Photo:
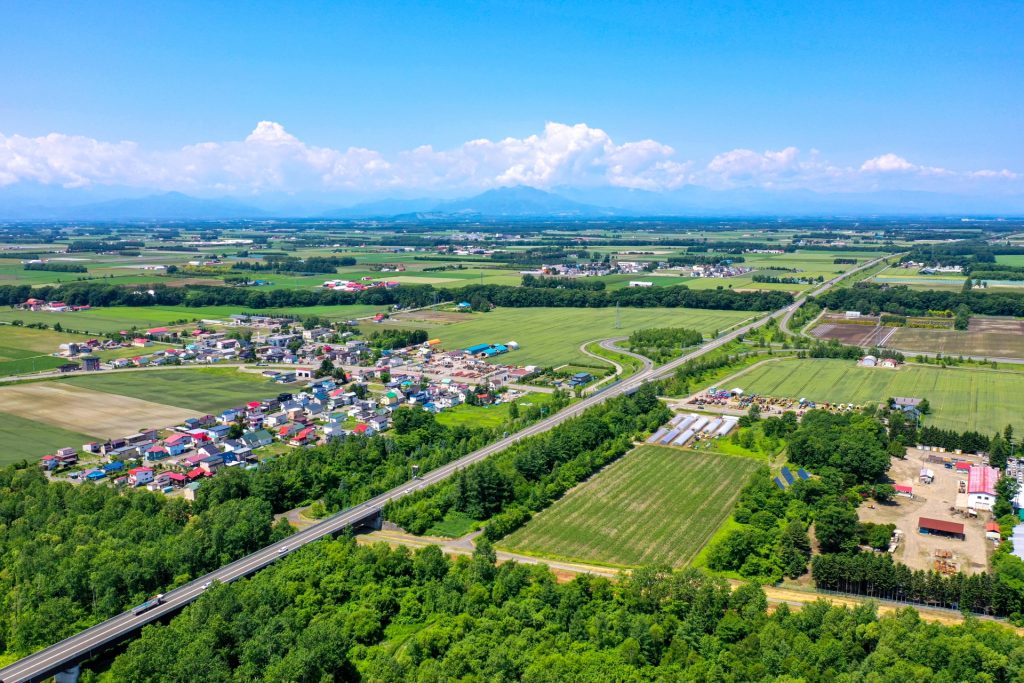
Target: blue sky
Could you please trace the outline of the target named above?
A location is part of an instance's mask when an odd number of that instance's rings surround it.
[[[1024,166],[1024,2],[829,3],[341,3],[32,3],[4,2],[0,61],[4,66],[0,102],[0,184],[29,181],[70,185],[131,183],[134,177],[155,187],[226,193],[284,190],[433,191],[526,182],[543,185],[603,183],[662,190],[693,183],[715,187],[742,184],[834,190],[905,188],[993,193],[1020,192]],[[273,122],[278,153],[239,147],[261,121]],[[567,125],[554,147],[574,146],[577,135],[589,151],[582,156],[552,152],[550,122]],[[483,138],[496,143],[510,137],[520,144],[485,150],[484,159],[465,152],[465,142]],[[268,171],[241,173],[230,164],[239,157]],[[181,152],[197,142],[219,144],[217,153]],[[429,144],[436,155],[409,161],[409,150]],[[622,145],[647,140],[660,145],[639,151]],[[372,157],[345,155],[350,147],[373,151]],[[563,165],[546,176],[543,166]]]

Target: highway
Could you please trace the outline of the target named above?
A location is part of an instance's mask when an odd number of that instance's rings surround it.
[[[807,296],[801,296],[789,305],[708,342],[691,352],[659,367],[647,367],[637,375],[609,386],[518,432],[375,497],[360,505],[340,512],[310,527],[166,593],[162,604],[138,615],[127,611],[0,669],[0,683],[39,681],[69,668],[101,651],[107,646],[127,638],[146,625],[181,609],[202,594],[204,585],[210,581],[229,582],[249,575],[307,544],[338,533],[378,514],[386,504],[447,478],[457,471],[507,448],[520,440],[546,431],[613,397],[634,392],[645,382],[670,376],[679,366],[721,347],[774,319],[789,319]],[[810,295],[819,295],[843,279],[883,259],[879,258],[824,283]]]

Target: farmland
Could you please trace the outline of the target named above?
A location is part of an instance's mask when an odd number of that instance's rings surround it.
[[[750,393],[793,398],[803,397],[816,402],[878,403],[894,396],[928,398],[933,413],[926,418],[926,424],[959,430],[976,430],[988,433],[998,430],[1011,423],[1018,429],[1024,428],[1024,420],[1015,402],[1007,398],[1024,394],[1024,373],[976,368],[944,368],[910,364],[895,370],[859,367],[854,361],[825,359],[789,359],[757,366],[733,382]]]
[[[98,373],[83,375],[59,381],[60,383],[104,393],[130,397],[206,413],[216,412],[250,401],[274,396],[287,387],[272,384],[258,374],[244,373],[232,368],[183,368],[176,369],[113,373]]]
[[[66,329],[92,333],[104,333],[146,328],[206,319],[223,320],[234,314],[252,311],[240,306],[218,306],[196,307],[175,306],[121,307],[98,308],[70,313],[58,313],[38,311],[8,310],[0,311],[0,322],[22,321],[26,323],[43,323],[51,326],[58,323]],[[319,306],[302,308],[270,309],[259,312],[270,314],[278,313],[302,317],[311,316],[329,316],[333,319],[346,319],[370,315],[385,310],[387,306],[350,305],[346,306]]]
[[[400,314],[382,325],[370,324],[362,326],[367,333],[379,327],[397,325],[406,328],[426,329],[431,336],[439,338],[446,349],[460,348],[479,343],[502,343],[512,340],[517,341],[521,348],[501,358],[501,362],[555,366],[571,363],[588,363],[588,357],[579,351],[580,344],[607,337],[628,335],[632,330],[649,327],[688,327],[699,330],[707,336],[718,330],[723,330],[756,314],[749,312],[687,309],[623,308],[618,313],[612,308],[594,309],[572,308],[500,308],[487,313],[454,314],[444,319],[460,322],[441,322],[434,315]],[[621,324],[620,328],[615,327],[617,314]]]
[[[499,543],[505,549],[556,558],[624,566],[663,564],[679,567],[691,560],[728,516],[742,486],[758,466],[756,460],[643,445],[573,490],[549,509],[541,512],[523,527]]]
[[[0,412],[38,422],[43,426],[106,438],[121,436],[146,428],[156,428],[168,426],[197,415],[196,411],[188,410],[154,401],[149,401],[125,396],[105,394],[62,382],[51,381],[18,384],[0,387]]]
[[[37,421],[6,412],[0,412],[0,438],[4,444],[0,452],[0,467],[25,459],[33,460],[63,447],[80,448],[82,444],[97,440],[94,436],[71,430],[46,422]]]
[[[991,358],[1024,358],[1024,334],[1011,332],[984,332],[970,330],[964,331],[903,328],[896,331],[885,345],[906,352],[933,352],[945,355],[967,355]]]

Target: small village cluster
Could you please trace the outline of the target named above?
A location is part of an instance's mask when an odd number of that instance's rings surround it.
[[[352,293],[357,292],[362,292],[374,288],[394,289],[400,286],[400,282],[392,281],[377,280],[370,276],[365,276],[358,281],[354,281],[343,279],[333,279],[324,281],[322,287],[328,289]]]
[[[689,273],[692,277],[709,278],[726,278],[740,276],[752,272],[753,268],[733,264],[726,261],[716,264],[696,264],[691,267]]]
[[[69,478],[81,481],[111,480],[118,486],[144,486],[169,493],[183,487],[190,496],[204,478],[213,476],[223,467],[257,467],[260,458],[256,451],[277,442],[292,447],[316,445],[353,436],[369,436],[390,429],[392,412],[405,405],[436,413],[467,403],[478,405],[501,404],[523,396],[526,390],[512,385],[538,372],[535,366],[520,367],[490,364],[483,359],[518,348],[518,344],[480,344],[447,352],[439,351],[438,340],[383,353],[371,363],[371,349],[365,340],[352,339],[337,345],[318,341],[334,335],[329,328],[315,328],[296,333],[271,332],[254,339],[255,347],[264,359],[279,358],[270,352],[289,347],[294,339],[302,343],[295,353],[317,353],[317,360],[333,359],[355,384],[347,385],[331,377],[316,378],[312,367],[263,370],[262,375],[278,384],[307,383],[298,393],[283,392],[275,398],[256,400],[221,413],[189,419],[169,430],[149,430],[101,443],[84,444],[82,450],[96,466],[86,469],[75,467]],[[237,350],[237,345],[224,346],[224,342],[239,342],[220,333],[207,333],[186,346],[186,351],[198,355]],[[49,473],[80,465],[80,454],[69,446],[42,458],[39,464]],[[384,386],[379,395],[371,395],[366,385],[372,381]],[[178,349],[160,350],[161,359]]]
[[[283,392],[276,397],[258,400],[213,415],[191,418],[168,430],[151,429],[104,442],[83,444],[81,452],[69,446],[41,458],[40,466],[50,473],[78,465],[84,457],[96,466],[71,472],[68,478],[83,481],[112,480],[115,485],[144,486],[169,493],[179,488],[187,488],[186,496],[195,491],[202,479],[214,476],[224,467],[257,467],[260,460],[257,450],[275,443],[296,447],[316,445],[355,436],[370,436],[390,429],[392,412],[405,405],[436,412],[468,402],[487,404],[507,402],[523,395],[518,391],[497,392],[495,383],[483,387],[449,381],[425,383],[406,377],[388,381],[379,397],[367,395],[364,384],[358,392],[330,378],[313,379],[298,393]]]

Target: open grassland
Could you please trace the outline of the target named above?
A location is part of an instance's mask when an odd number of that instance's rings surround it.
[[[624,566],[663,564],[679,567],[691,560],[730,513],[741,488],[759,465],[752,459],[643,445],[574,489],[549,509],[538,513],[528,524],[499,543],[500,548],[555,558]]]
[[[977,430],[988,434],[1001,429],[1007,424],[1014,424],[1017,429],[1024,429],[1024,422],[1017,397],[1024,395],[1024,373],[976,368],[943,368],[930,366],[908,365],[896,370],[859,367],[854,361],[826,359],[788,359],[762,365],[735,379],[733,383],[748,392],[780,397],[803,398],[816,402],[877,403],[895,396],[927,398],[933,413],[926,418],[926,424],[959,430]]]
[[[25,459],[34,460],[44,455],[52,453],[62,447],[73,447],[77,449],[86,443],[96,441],[97,437],[43,422],[0,411],[0,467]]]
[[[462,404],[439,412],[436,416],[437,422],[443,425],[452,427],[461,425],[473,427],[498,428],[509,422],[509,403],[504,403],[497,405],[485,405],[477,406]],[[530,393],[515,401],[520,407],[520,411],[531,405],[541,406],[550,402],[550,394],[536,392]]]
[[[996,255],[996,263],[1013,266],[1020,266],[1024,267],[1024,254],[1015,254],[1011,255]]]
[[[0,387],[0,412],[39,422],[47,428],[52,427],[77,433],[109,438],[126,435],[144,428],[159,428],[176,424],[189,417],[199,415],[197,411],[189,410],[158,402],[99,392],[62,382],[53,381],[18,384]]]
[[[275,396],[288,386],[272,384],[258,374],[241,372],[233,368],[183,368],[177,369],[114,373],[93,373],[62,380],[58,383],[78,387],[107,395],[130,397],[205,413],[213,413],[251,401]]]
[[[557,366],[574,363],[588,364],[588,358],[578,348],[586,342],[610,337],[627,335],[635,329],[655,327],[686,327],[696,329],[708,336],[716,330],[722,330],[758,314],[749,312],[687,309],[683,308],[622,308],[618,312],[613,308],[590,309],[580,308],[499,308],[487,313],[455,314],[465,317],[461,322],[442,323],[416,313],[397,316],[385,323],[363,325],[365,333],[392,326],[427,330],[430,336],[440,339],[445,349],[463,348],[480,343],[505,343],[513,340],[520,344],[520,349],[495,358],[497,362],[527,365]],[[615,328],[617,315],[622,327]]]

